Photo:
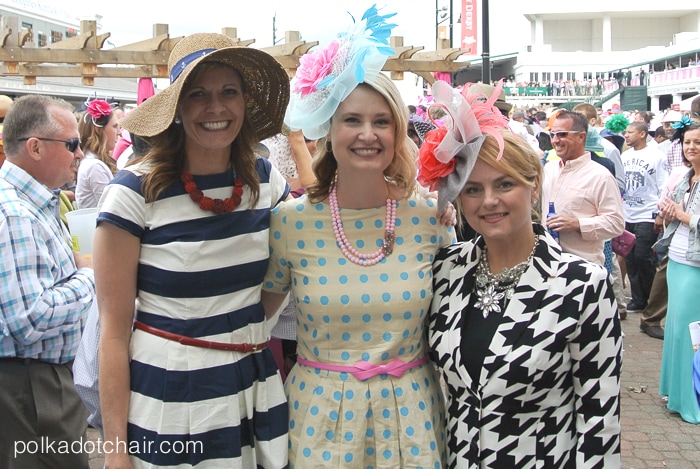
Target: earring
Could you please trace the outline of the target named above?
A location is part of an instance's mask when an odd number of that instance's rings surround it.
[[[330,140],[327,140],[324,146],[327,153],[331,153],[332,151],[332,144]]]
[[[174,119],[174,123],[178,125],[180,125],[182,122],[180,117],[178,116],[177,115]]]

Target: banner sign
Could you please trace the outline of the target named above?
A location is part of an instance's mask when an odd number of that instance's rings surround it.
[[[478,55],[477,17],[478,0],[462,0],[461,11],[461,48],[467,51],[464,55]]]

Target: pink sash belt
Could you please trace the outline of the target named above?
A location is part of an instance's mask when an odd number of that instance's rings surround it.
[[[351,374],[361,382],[375,376],[382,374],[389,374],[396,377],[400,377],[408,370],[421,365],[428,360],[428,356],[426,355],[419,359],[411,362],[405,362],[399,359],[395,359],[387,364],[375,365],[365,361],[362,361],[352,366],[335,365],[307,360],[300,357],[296,358],[298,363],[308,367],[329,371],[338,372],[346,372]]]

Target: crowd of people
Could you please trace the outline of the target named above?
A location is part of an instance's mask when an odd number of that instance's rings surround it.
[[[84,439],[88,417],[112,450],[105,452],[105,468],[206,467],[524,467],[620,468],[620,381],[623,341],[620,321],[639,312],[641,332],[664,340],[660,390],[670,410],[689,423],[700,424],[700,408],[694,386],[689,323],[699,320],[692,293],[700,275],[697,233],[700,226],[700,97],[688,115],[666,111],[657,130],[648,112],[606,114],[586,104],[573,109],[512,109],[503,82],[455,87],[439,80],[432,87],[432,106],[406,104],[392,81],[380,69],[393,52],[388,42],[392,16],[371,7],[353,28],[302,58],[291,82],[284,68],[266,51],[241,47],[223,34],[200,33],[181,38],[169,55],[170,86],[121,117],[107,101],[91,100],[77,116],[65,101],[36,94],[19,98],[9,105],[2,134],[6,160],[0,168],[0,246],[3,284],[0,288],[0,468],[88,467],[86,453],[13,452],[16,441],[70,442]],[[68,228],[58,217],[62,190],[74,183],[77,208],[98,208],[92,258],[73,251]],[[134,159],[118,170],[113,153],[121,130],[141,144]],[[612,252],[613,240],[626,233],[637,239],[626,255]],[[620,287],[627,277],[632,296],[628,303]],[[80,365],[80,386],[72,370]]]
[[[508,96],[529,96],[533,95],[556,96],[600,96],[620,87],[629,86],[648,86],[650,74],[656,73],[651,65],[648,70],[644,68],[620,70],[615,72],[597,73],[586,78],[577,79],[565,79],[563,73],[556,73],[562,77],[551,80],[547,79],[531,81],[517,81],[513,79],[507,79],[504,83],[504,90]],[[663,70],[657,70],[658,72],[663,71],[674,70],[680,66],[669,61],[664,64]],[[692,57],[683,62],[682,67],[694,67],[697,63]],[[490,86],[495,86],[496,82],[492,81]]]
[[[513,81],[505,81],[504,88],[508,96],[530,95],[535,94],[540,89],[544,90],[543,96],[598,96],[604,93],[606,83],[613,83],[615,78],[608,78],[596,77],[598,78],[578,79],[564,79],[523,82]],[[491,86],[495,85],[494,81]]]

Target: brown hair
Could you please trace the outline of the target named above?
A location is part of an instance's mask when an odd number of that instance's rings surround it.
[[[102,116],[98,122],[103,127],[98,127],[87,112],[83,112],[79,117],[78,126],[81,142],[81,149],[85,152],[90,152],[96,155],[99,160],[107,165],[112,174],[116,174],[118,170],[115,160],[107,149],[108,142],[104,137],[104,129],[109,123],[113,117],[116,119],[113,112],[106,116]]]
[[[555,120],[567,119],[572,121],[572,129],[570,130],[586,133],[588,132],[588,123],[585,115],[579,112],[563,110],[557,114]]]
[[[681,144],[681,149],[683,145],[683,142],[688,131],[700,130],[700,123],[694,123],[684,128],[683,131],[681,139],[680,138]],[[682,155],[683,161],[686,166],[690,167],[692,166],[691,162],[687,159],[683,150],[681,151]]]
[[[572,111],[580,113],[584,115],[590,123],[590,120],[599,118],[596,108],[592,104],[586,103],[580,103],[573,107]]]

